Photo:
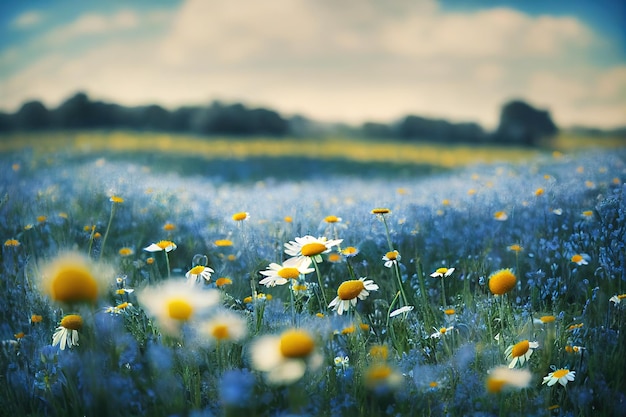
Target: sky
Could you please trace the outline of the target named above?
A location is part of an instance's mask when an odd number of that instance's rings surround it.
[[[585,126],[609,128],[626,125],[626,2],[622,0],[265,0],[150,0],[91,2],[73,0],[4,0],[0,5],[0,111],[14,112],[27,100],[39,100],[52,109],[80,90],[91,98],[130,106],[156,104],[172,109],[185,105],[206,105],[216,100],[278,110],[283,116],[301,115],[320,121],[358,124],[368,121],[387,123],[411,114],[462,122],[476,122],[488,129],[496,127],[502,105],[511,99],[522,99],[536,107],[549,110],[558,127]]]

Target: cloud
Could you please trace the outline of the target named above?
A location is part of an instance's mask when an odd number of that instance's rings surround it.
[[[410,113],[478,122],[491,129],[497,122],[499,108],[507,99],[520,98],[550,109],[562,124],[623,124],[624,92],[624,67],[606,68],[593,60],[608,44],[574,17],[531,16],[509,8],[486,9],[470,13],[449,12],[439,8],[435,0],[382,2],[356,0],[321,2],[314,0],[275,0],[238,2],[187,0],[172,14],[162,11],[142,13],[128,9],[109,14],[87,14],[43,36],[50,48],[29,66],[3,80],[7,93],[0,100],[0,107],[16,106],[24,96],[40,97],[52,105],[80,88],[97,97],[134,105],[154,102],[174,106],[220,99],[269,106],[286,114],[301,113],[318,119],[354,122],[369,120],[388,121]],[[101,41],[96,48],[72,49],[73,42],[98,37]],[[9,60],[14,52],[3,54]]]
[[[23,30],[29,29],[37,25],[44,20],[44,16],[42,13],[35,11],[30,11],[22,13],[18,16],[10,23],[10,27],[14,29]]]

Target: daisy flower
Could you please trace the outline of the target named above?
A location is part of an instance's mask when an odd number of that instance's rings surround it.
[[[292,280],[297,280],[300,275],[304,275],[313,272],[315,268],[309,268],[312,262],[310,258],[304,257],[288,258],[282,265],[275,263],[270,264],[267,270],[259,272],[265,276],[259,283],[268,287],[273,287],[277,285],[283,285]]]
[[[570,258],[571,262],[575,263],[580,266],[583,265],[588,265],[589,261],[589,256],[585,254],[575,254]]]
[[[237,221],[244,221],[249,220],[250,216],[251,215],[247,212],[239,212],[232,215],[232,220]]]
[[[145,248],[143,249],[146,251],[151,252],[155,252],[162,251],[169,252],[176,249],[177,247],[175,243],[171,241],[167,240],[162,240],[160,241],[152,244]]]
[[[385,261],[384,266],[388,268],[390,268],[395,264],[401,259],[401,257],[398,251],[394,250],[386,253],[385,256],[383,256],[382,260]]]
[[[185,275],[187,279],[187,284],[192,285],[197,284],[195,283],[200,283],[202,278],[207,284],[211,278],[211,274],[214,273],[214,270],[210,268],[203,265],[197,265],[188,271]]]
[[[430,338],[440,338],[445,335],[449,333],[450,331],[454,329],[454,326],[451,326],[447,327],[443,327],[439,329],[435,328],[434,327],[435,332],[430,335]]]
[[[337,297],[331,301],[328,307],[337,310],[338,315],[342,315],[344,311],[348,311],[351,305],[356,307],[357,299],[363,300],[369,296],[369,291],[374,291],[379,289],[379,286],[372,281],[374,280],[368,280],[364,277],[362,277],[357,280],[352,280],[344,281],[339,287],[337,291]]]
[[[241,341],[246,337],[248,329],[247,324],[247,320],[241,315],[229,310],[221,310],[214,314],[205,322],[199,326],[199,334],[210,343],[237,342]]]
[[[546,375],[543,379],[542,385],[546,384],[549,386],[553,386],[558,382],[561,386],[566,386],[569,381],[574,381],[575,377],[575,371],[571,371],[567,369],[562,368],[549,373],[547,376]]]
[[[59,328],[57,327],[53,335],[53,341],[52,345],[54,346],[59,345],[60,350],[65,350],[66,347],[71,348],[74,346],[78,346],[79,336],[78,330],[82,328],[83,324],[83,320],[80,315],[73,314],[67,315],[61,320]]]
[[[512,388],[522,389],[528,387],[532,379],[532,375],[530,371],[526,369],[511,369],[505,366],[499,366],[490,370],[486,382],[486,388],[489,393],[500,393],[503,389]]]
[[[518,343],[514,345],[509,346],[505,351],[506,359],[510,362],[508,366],[510,368],[514,368],[518,362],[520,366],[524,364],[524,362],[528,361],[532,354],[534,350],[539,346],[537,342],[530,342],[527,340],[523,340]]]
[[[308,369],[315,370],[322,364],[322,356],[316,350],[316,343],[312,335],[304,329],[289,329],[278,335],[266,335],[258,338],[251,344],[250,356],[252,365],[255,369],[265,373],[266,381],[271,384],[291,384],[302,378]]]
[[[366,386],[370,389],[376,390],[383,389],[392,389],[401,385],[403,380],[402,375],[386,363],[375,363],[368,367],[365,372],[365,378]]]
[[[502,269],[497,271],[490,276],[488,284],[491,291],[494,295],[502,295],[508,292],[514,288],[517,281],[516,277],[510,269]]]
[[[617,306],[619,306],[621,302],[625,297],[626,299],[626,294],[618,294],[620,295],[615,295],[610,298],[609,301],[614,303]]]
[[[322,262],[321,254],[329,252],[333,246],[339,245],[344,239],[337,239],[329,240],[325,237],[316,238],[310,235],[307,235],[303,237],[296,237],[295,240],[284,244],[285,252],[289,255],[295,257],[302,257],[302,256],[311,258],[314,262],[318,263]]]
[[[200,317],[208,311],[212,307],[218,304],[220,298],[218,290],[200,291],[196,288],[185,285],[181,285],[181,281],[172,279],[165,282],[159,286],[144,288],[138,295],[138,300],[141,306],[145,308],[147,314],[155,318],[163,331],[172,335],[178,335],[183,325],[196,318]]]
[[[450,268],[442,267],[437,269],[437,270],[430,274],[431,277],[447,277],[451,275],[455,270],[455,268]]]
[[[494,219],[498,221],[506,221],[508,218],[508,214],[504,211],[498,211],[494,213]]]

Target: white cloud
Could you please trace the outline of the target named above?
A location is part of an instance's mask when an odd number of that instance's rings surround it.
[[[18,16],[10,23],[10,27],[15,29],[22,30],[29,29],[37,25],[44,20],[44,16],[42,13],[35,11],[30,11],[22,13]]]
[[[41,97],[52,106],[81,88],[96,97],[131,104],[154,102],[172,106],[220,99],[273,107],[286,114],[298,112],[318,119],[360,122],[369,119],[388,121],[410,113],[478,122],[491,129],[497,121],[499,108],[509,98],[525,98],[532,104],[549,108],[560,123],[615,124],[623,122],[618,113],[624,109],[625,67],[607,69],[595,64],[590,58],[603,44],[588,27],[572,17],[529,16],[512,9],[498,8],[469,13],[449,13],[439,9],[435,1],[392,3],[396,8],[382,2],[353,0],[331,3],[312,0],[277,0],[238,2],[188,0],[172,15],[162,11],[143,13],[127,10],[108,15],[87,14],[45,36],[56,59],[48,59],[46,53],[28,68],[2,81],[8,94],[0,98],[0,107],[17,106],[24,96]],[[132,30],[135,34],[155,25],[165,29],[159,35],[101,44],[77,55],[69,46],[72,40],[87,38],[92,33],[103,37]]]

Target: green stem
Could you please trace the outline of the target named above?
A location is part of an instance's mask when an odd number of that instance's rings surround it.
[[[106,241],[111,227],[112,222],[116,209],[116,203],[112,203],[110,216],[109,219],[108,223],[102,242],[101,247],[100,254],[99,258],[101,259],[103,255]]]
[[[323,313],[326,309],[328,305],[325,295],[324,288],[322,284],[321,271],[320,273],[319,267],[316,261],[314,260],[313,259],[313,264],[316,271],[316,274],[318,279],[319,289],[322,297],[323,305],[321,309]]]

